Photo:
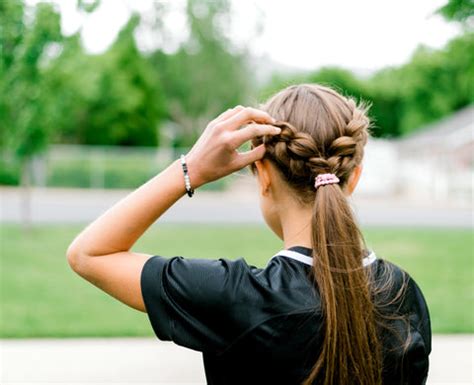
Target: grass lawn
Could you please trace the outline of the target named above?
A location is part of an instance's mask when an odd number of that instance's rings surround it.
[[[153,336],[146,314],[127,307],[99,290],[78,276],[70,269],[65,256],[66,247],[82,227],[69,225],[37,227],[25,234],[15,225],[0,225],[1,263],[0,267],[1,281],[0,286],[1,312],[0,337]],[[364,232],[369,246],[378,256],[396,263],[412,275],[423,291],[430,307],[433,331],[437,333],[473,333],[473,232],[467,229],[365,228]],[[264,267],[269,257],[282,248],[281,242],[265,226],[251,225],[208,226],[159,224],[149,230],[136,246],[134,250],[166,256],[181,255],[188,257],[215,258],[230,258],[245,257],[250,264]]]

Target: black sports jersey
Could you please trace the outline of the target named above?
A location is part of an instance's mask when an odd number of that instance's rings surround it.
[[[275,255],[263,269],[248,265],[243,258],[235,260],[222,259],[218,260],[153,257],[146,261],[141,274],[141,289],[148,316],[154,331],[159,339],[173,341],[179,345],[202,352],[207,382],[212,385],[243,384],[299,384],[308,375],[318,356],[323,341],[322,330],[321,300],[317,291],[308,276],[311,266],[311,249],[301,246],[294,246]],[[393,293],[398,292],[404,279],[409,283],[402,299],[391,304],[389,311],[397,312],[405,317],[409,323],[409,329],[403,320],[393,320],[391,326],[397,330],[395,334],[387,332],[381,333],[384,351],[384,384],[424,384],[428,373],[428,356],[431,350],[431,334],[429,314],[425,300],[419,288],[412,278],[395,265],[378,257],[372,252],[364,260],[364,265],[373,270],[376,278],[389,268],[394,279]],[[408,328],[410,337],[407,341]]]

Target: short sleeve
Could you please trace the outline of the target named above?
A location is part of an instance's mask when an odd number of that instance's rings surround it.
[[[425,298],[420,288],[413,278],[405,271],[390,262],[379,260],[379,276],[384,277],[379,282],[390,291],[380,291],[381,295],[379,299],[385,320],[389,320],[381,332],[382,339],[384,346],[384,384],[391,385],[400,385],[405,384],[422,385],[426,383],[429,369],[429,356],[431,352],[431,339],[432,341],[430,314]],[[387,280],[391,283],[387,286]]]
[[[411,341],[404,358],[404,369],[407,379],[407,383],[414,384],[424,385],[427,381],[429,365],[429,348],[425,340],[419,331],[415,329],[410,336]]]
[[[412,326],[412,333],[405,361],[408,366],[407,370],[410,383],[417,384],[425,384],[428,376],[429,364],[429,355],[431,351],[432,334],[431,329],[430,315],[426,301],[420,288],[416,282],[410,277],[408,285],[408,301],[410,304],[410,322]]]
[[[180,257],[166,258],[159,256],[153,256],[146,261],[141,272],[141,290],[147,314],[153,329],[157,337],[162,340],[171,340],[179,345],[203,352],[212,352],[216,353],[225,349],[241,331],[241,324],[235,315],[241,301],[238,296],[240,282],[245,281],[249,271],[248,266],[243,259],[234,260],[218,259],[220,260],[190,259]]]

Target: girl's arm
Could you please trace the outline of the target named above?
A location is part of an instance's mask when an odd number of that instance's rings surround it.
[[[141,293],[140,278],[143,265],[151,255],[129,251],[141,235],[170,207],[186,193],[182,168],[179,158],[159,174],[121,200],[84,229],[72,242],[67,251],[67,259],[72,269],[82,277],[117,299],[137,310],[146,312]],[[239,106],[225,112],[210,123],[186,157],[192,187],[196,189],[201,185],[220,178],[244,167],[263,157],[265,151],[264,144],[246,153],[240,153],[236,150],[245,142],[257,136],[278,134],[280,129],[266,124],[275,121],[263,111]],[[255,121],[261,124],[251,124],[239,130],[242,125]]]

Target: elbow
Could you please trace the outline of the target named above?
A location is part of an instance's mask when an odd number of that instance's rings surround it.
[[[82,252],[80,248],[76,245],[75,246],[74,241],[68,248],[66,252],[66,255],[67,261],[71,269],[75,272],[79,274],[82,269],[84,265],[84,259],[88,257]]]

